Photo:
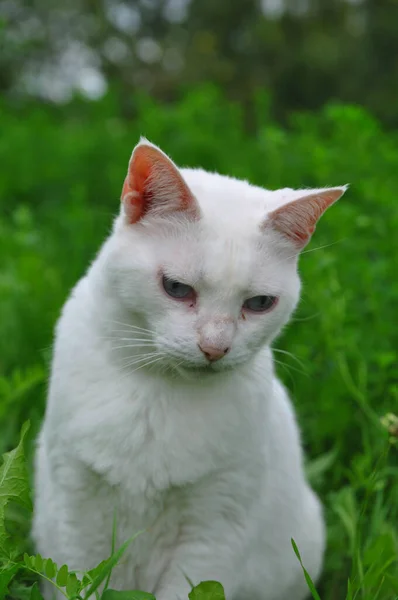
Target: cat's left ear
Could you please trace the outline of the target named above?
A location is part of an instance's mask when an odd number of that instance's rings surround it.
[[[299,251],[309,242],[314,231],[318,221],[325,211],[344,194],[348,186],[346,185],[340,187],[303,191],[303,195],[296,199],[285,204],[268,214],[264,226],[265,230],[269,227],[281,234],[285,240],[293,244],[295,248]]]
[[[121,198],[127,220],[132,224],[137,222],[147,214],[165,215],[176,212],[184,213],[192,219],[199,218],[199,208],[196,200],[175,164],[157,147],[145,139],[141,139],[139,143],[134,149],[129,163],[128,172],[124,182]]]

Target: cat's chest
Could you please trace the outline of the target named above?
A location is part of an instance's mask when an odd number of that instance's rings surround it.
[[[75,449],[80,459],[101,475],[112,485],[120,485],[130,493],[143,494],[147,498],[161,491],[195,482],[213,471],[226,468],[238,458],[246,454],[248,461],[255,448],[256,431],[261,431],[261,415],[252,414],[250,407],[251,398],[241,390],[227,390],[222,395],[220,390],[209,391],[198,388],[194,397],[189,397],[180,389],[161,390],[137,387],[113,390],[109,387],[103,386],[100,393],[108,399],[86,407],[86,419],[75,419],[72,425]]]

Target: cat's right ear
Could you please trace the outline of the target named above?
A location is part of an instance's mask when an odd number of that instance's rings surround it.
[[[173,213],[184,213],[191,219],[197,219],[200,215],[199,207],[195,198],[174,163],[157,147],[143,138],[133,151],[129,164],[128,171],[123,187],[121,197],[127,221],[132,224],[137,222],[147,214],[167,215]]]

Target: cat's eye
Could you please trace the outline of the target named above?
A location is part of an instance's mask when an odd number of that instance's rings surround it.
[[[162,281],[163,287],[166,293],[173,298],[180,299],[190,299],[195,295],[194,289],[190,286],[181,282],[171,279],[163,275]]]
[[[269,295],[260,295],[247,299],[244,303],[242,308],[247,309],[253,312],[265,312],[271,309],[275,305],[277,301],[277,297]]]

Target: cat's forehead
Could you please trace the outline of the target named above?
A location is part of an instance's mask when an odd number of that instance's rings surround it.
[[[279,259],[266,231],[262,231],[258,223],[239,223],[236,228],[229,226],[228,221],[204,217],[199,222],[181,223],[173,229],[164,231],[163,243],[156,250],[160,267],[172,278],[184,281],[210,293],[215,292],[218,297],[227,297],[243,290],[261,290],[266,278],[268,292],[277,291],[280,287],[279,281],[283,274],[278,265]]]
[[[182,169],[181,173],[199,203],[204,219],[215,224],[214,226],[230,226],[236,231],[243,230],[248,227],[258,226],[266,217],[267,213],[292,200],[300,195],[299,191],[286,188],[273,191],[255,186],[246,181],[197,169]]]

